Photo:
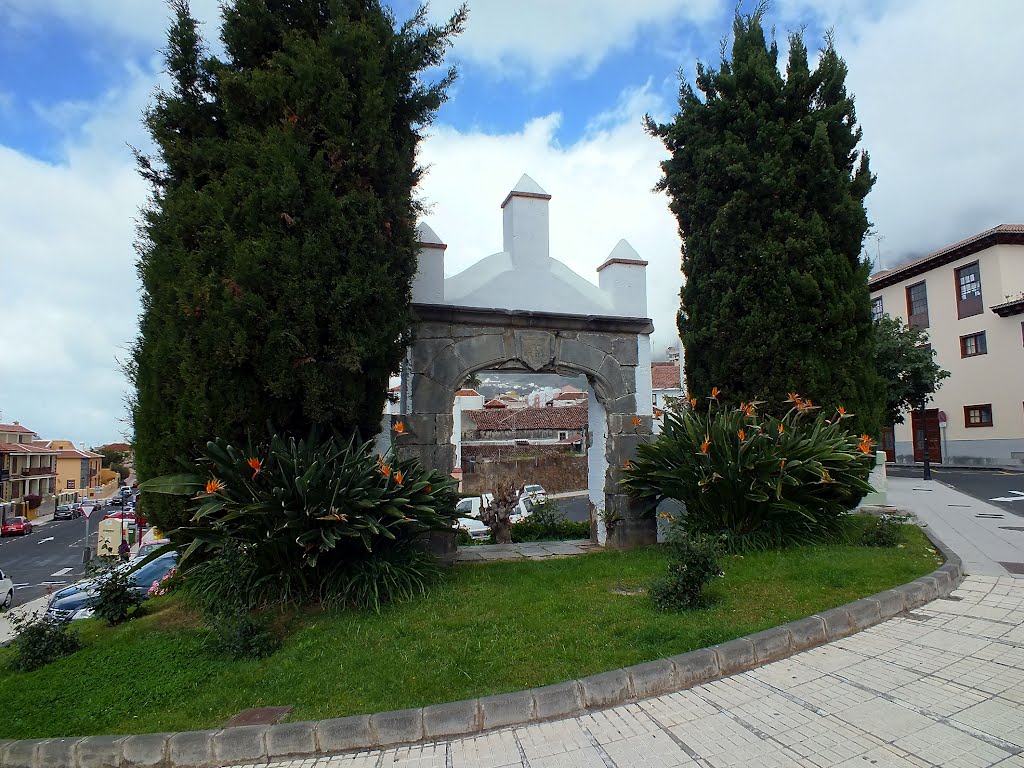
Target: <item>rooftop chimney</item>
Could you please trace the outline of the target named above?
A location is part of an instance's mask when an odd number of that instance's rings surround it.
[[[551,198],[533,179],[524,174],[502,204],[503,214],[503,250],[510,254],[514,267],[534,266],[541,267],[549,256],[549,215],[548,204]]]

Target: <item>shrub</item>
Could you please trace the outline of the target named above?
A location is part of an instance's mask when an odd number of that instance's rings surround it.
[[[870,525],[864,529],[859,542],[864,546],[890,548],[895,547],[903,541],[902,525],[909,518],[901,515],[882,515]]]
[[[410,542],[398,542],[380,548],[373,557],[363,558],[329,576],[325,583],[324,597],[327,602],[335,602],[355,608],[379,611],[384,605],[410,599],[426,593],[427,588],[440,575],[440,568],[435,558]]]
[[[550,500],[543,503],[536,505],[530,515],[522,521],[515,523],[511,526],[512,539],[514,543],[590,538],[590,523],[569,521],[558,505]]]
[[[100,578],[96,595],[91,599],[89,604],[96,616],[103,619],[111,626],[122,623],[138,613],[138,609],[144,598],[134,590],[128,571],[113,568]]]
[[[681,611],[700,607],[708,603],[704,591],[710,581],[722,573],[718,560],[721,550],[719,541],[706,536],[690,536],[677,527],[672,533],[667,544],[669,556],[668,575],[655,580],[650,586],[650,595],[657,609],[663,611]]]
[[[12,670],[25,672],[38,669],[62,657],[72,654],[81,648],[81,642],[76,632],[71,629],[68,624],[37,613],[26,616],[14,617],[10,619],[17,633],[12,643],[14,651],[8,662]]]
[[[651,515],[659,502],[667,498],[683,502],[687,510],[680,523],[690,534],[724,535],[727,550],[739,551],[821,540],[837,532],[841,516],[872,489],[866,481],[874,460],[873,443],[867,436],[857,437],[844,430],[843,421],[851,416],[841,409],[827,415],[795,394],[790,399],[792,406],[783,418],[757,416],[759,403],[743,404],[738,408],[718,407],[715,391],[706,410],[697,411],[695,398],[676,411],[665,413],[661,434],[652,442],[638,446],[638,458],[626,466],[622,483],[629,495],[647,502]]]
[[[27,503],[29,510],[36,509],[40,506],[42,500],[41,496],[33,494],[23,496],[24,501]]]
[[[365,580],[373,573],[389,583],[378,585],[378,595],[402,594],[395,557],[409,556],[413,582],[424,568],[422,558],[413,555],[414,547],[395,545],[414,542],[430,529],[451,530],[457,499],[451,478],[421,466],[416,460],[396,458],[393,447],[386,455],[374,455],[372,444],[319,436],[315,431],[303,441],[274,434],[268,442],[237,448],[221,440],[211,441],[195,463],[202,474],[175,475],[141,483],[142,491],[190,496],[192,523],[174,532],[176,537],[191,541],[178,564],[184,581],[203,606],[217,604],[228,591],[240,590],[245,593],[239,604],[246,608],[320,600],[348,602],[352,595],[372,592]],[[385,565],[378,569],[368,563],[384,554]],[[351,589],[346,585],[349,575],[358,584]]]
[[[212,627],[211,646],[217,652],[222,653],[234,659],[261,659],[272,655],[280,646],[280,640],[273,630],[271,618],[267,613],[255,613],[236,607],[208,617],[208,622]]]

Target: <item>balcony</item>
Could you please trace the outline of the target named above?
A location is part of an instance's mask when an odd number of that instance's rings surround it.
[[[20,472],[23,477],[50,476],[56,474],[55,469],[49,466],[42,466],[40,467],[26,467],[21,469]]]

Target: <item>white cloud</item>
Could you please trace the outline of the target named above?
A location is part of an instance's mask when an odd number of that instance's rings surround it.
[[[651,264],[647,267],[649,311],[655,322],[654,350],[662,355],[667,344],[677,341],[675,317],[681,280],[679,265],[680,243],[666,197],[651,190],[660,178],[659,162],[666,156],[660,142],[646,135],[641,122],[644,111],[663,112],[666,106],[646,87],[625,91],[616,110],[599,116],[577,143],[563,146],[555,138],[560,119],[557,113],[532,120],[515,133],[492,134],[437,125],[423,147],[421,161],[431,166],[420,191],[431,209],[425,219],[447,244],[445,273],[452,274],[503,248],[500,204],[524,172],[528,174],[553,196],[550,205],[551,255],[596,284],[596,269],[623,237]]]
[[[721,0],[647,0],[631,3],[618,0],[520,0],[511,3],[494,0],[479,0],[469,3],[469,16],[465,32],[457,40],[454,51],[456,57],[477,63],[497,74],[515,74],[544,80],[558,70],[576,77],[587,76],[611,52],[630,50],[641,37],[661,39],[661,33],[675,23],[683,21],[703,23],[717,15],[722,5]],[[445,0],[431,4],[430,15],[434,21],[446,20],[461,1]]]

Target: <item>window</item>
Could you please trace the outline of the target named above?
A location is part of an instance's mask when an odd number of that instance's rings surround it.
[[[961,267],[955,270],[958,318],[965,318],[983,313],[982,294],[981,288],[979,264],[975,263]]]
[[[985,331],[978,333],[960,337],[961,358],[987,354],[987,343]]]
[[[657,406],[658,404],[658,394],[653,392],[652,397],[652,401],[653,405]]]
[[[911,327],[918,328],[925,328],[929,327],[928,309],[926,286],[925,282],[921,282],[907,288],[908,323]]]
[[[568,438],[568,432],[564,431],[559,431],[558,434],[558,438],[560,441],[567,440]]]
[[[877,321],[881,319],[883,315],[883,300],[881,296],[872,298],[871,303],[871,312],[872,320]]]
[[[67,489],[75,489],[76,483],[76,481],[70,479],[66,481],[67,483]]]
[[[964,406],[965,420],[965,426],[969,428],[974,427],[989,427],[993,425],[992,412],[991,404],[984,404],[982,405],[972,405]]]

